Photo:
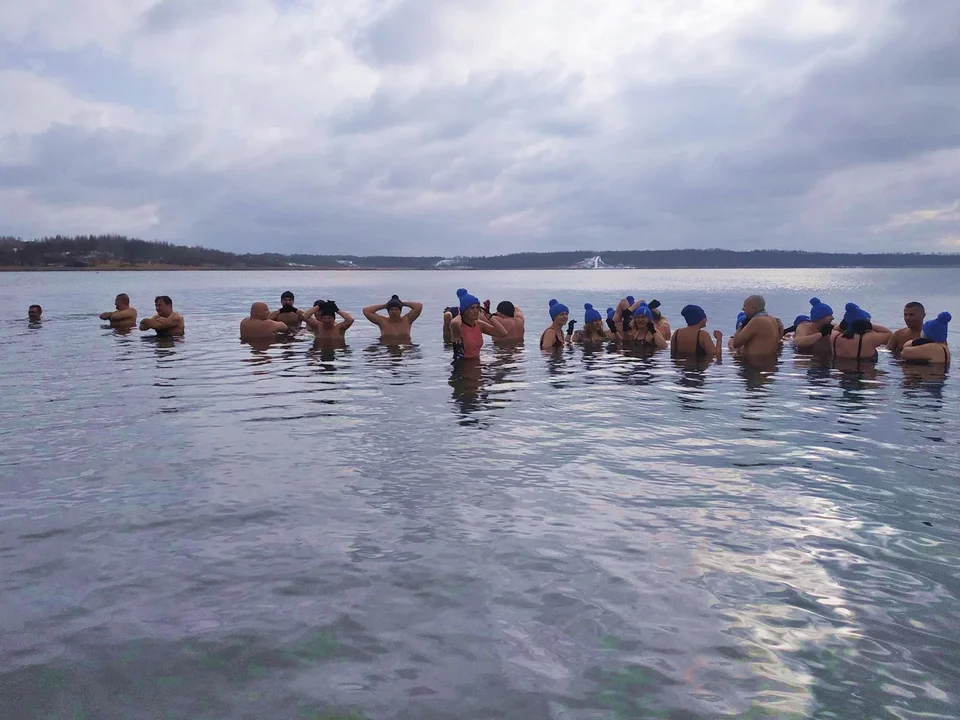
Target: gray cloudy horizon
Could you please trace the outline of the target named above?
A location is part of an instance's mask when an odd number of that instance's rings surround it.
[[[243,252],[474,255],[520,251],[699,248],[933,252],[960,252],[960,3],[953,0],[760,0],[530,1],[352,0],[48,0],[0,5],[0,235],[119,234]]]

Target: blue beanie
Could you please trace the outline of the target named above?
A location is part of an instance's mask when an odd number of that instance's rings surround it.
[[[552,320],[556,319],[557,316],[563,313],[569,313],[568,307],[554,299],[549,300],[549,313]]]
[[[607,307],[607,318],[608,320],[612,320],[614,318],[615,314],[615,309],[611,307]]]
[[[843,318],[848,328],[852,328],[854,322],[861,320],[869,321],[872,316],[857,305],[853,303],[847,303],[845,307],[845,313]]]
[[[746,322],[747,316],[745,311],[740,311],[737,316],[736,324],[737,330]]]
[[[625,299],[627,300],[629,306],[633,305],[635,301],[635,297],[627,295]]]
[[[816,322],[833,314],[832,308],[828,305],[821,302],[819,298],[815,297],[810,299],[811,310],[810,312],[809,321]]]
[[[794,327],[798,326],[803,323],[811,322],[811,317],[804,315],[798,315],[795,319],[793,323]],[[832,315],[832,310],[831,313]]]
[[[700,306],[694,305],[687,305],[680,311],[688,326],[693,326],[698,324],[706,318],[706,315],[704,311]]]
[[[457,290],[457,294],[459,298],[459,303],[460,311],[462,312],[473,305],[479,305],[480,303],[479,299],[470,294],[466,289],[462,288]]]
[[[586,324],[603,319],[599,311],[595,310],[591,303],[586,303],[584,306],[585,311],[584,322]]]
[[[923,336],[935,342],[946,342],[948,333],[948,324],[952,319],[950,312],[941,312],[935,319],[925,322],[922,328],[922,332]]]
[[[638,307],[633,313],[634,317],[645,316],[648,320],[652,321],[653,317],[653,313],[647,304],[642,302]]]

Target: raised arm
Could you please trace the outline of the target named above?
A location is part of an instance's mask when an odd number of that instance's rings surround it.
[[[663,335],[656,331],[652,333],[654,345],[658,349],[663,349],[667,347],[667,342]]]
[[[722,342],[723,336],[721,331],[716,330],[712,333],[715,340],[714,353],[715,357],[718,361],[722,359],[722,348],[723,344]]]
[[[387,319],[377,313],[380,311],[386,309],[386,304],[380,304],[378,305],[372,305],[363,308],[362,312],[365,318],[369,321],[381,327],[386,320]]]
[[[892,338],[893,332],[888,328],[884,326],[876,324],[872,324],[873,332],[883,336],[877,340],[876,345],[882,345],[887,343]]]
[[[478,324],[482,332],[493,337],[497,337],[501,338],[507,336],[507,331],[498,318],[491,314],[487,319],[482,319],[478,318]]]
[[[403,306],[408,307],[410,311],[405,314],[403,318],[411,324],[418,319],[422,312],[423,308],[422,303],[416,302],[403,302]]]
[[[462,315],[459,315],[451,319],[450,326],[451,342],[456,343],[462,340]]]
[[[351,314],[346,311],[342,310],[338,310],[338,315],[344,320],[338,324],[338,329],[342,332],[344,332],[350,327],[354,324],[354,319]]]

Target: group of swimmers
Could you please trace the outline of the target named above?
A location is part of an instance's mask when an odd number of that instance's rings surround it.
[[[951,356],[947,338],[951,314],[945,311],[928,321],[923,304],[907,302],[903,314],[905,327],[895,331],[873,322],[870,314],[853,303],[846,303],[841,321],[836,324],[833,309],[814,296],[809,313],[797,316],[792,326],[785,329],[782,321],[767,312],[764,297],[753,294],[745,300],[727,348],[746,357],[763,358],[777,355],[783,342],[791,340],[799,352],[861,362],[875,362],[879,347],[886,347],[911,362],[940,365],[949,364]],[[589,303],[584,305],[583,327],[578,330],[567,306],[554,299],[547,304],[551,323],[540,335],[540,348],[550,350],[573,344],[617,342],[654,351],[669,348],[675,357],[722,358],[723,336],[720,330],[706,331],[707,315],[699,305],[686,305],[680,312],[687,326],[672,330],[656,299],[648,302],[628,296],[606,310],[606,318]],[[485,334],[499,344],[516,344],[524,340],[525,318],[520,308],[505,300],[492,311],[489,299],[483,302],[463,288],[457,290],[458,304],[443,309],[443,340],[452,346],[455,361],[479,358]],[[355,323],[353,317],[333,300],[318,300],[307,310],[297,309],[293,292],[283,292],[279,309],[271,312],[265,302],[253,302],[249,316],[240,322],[241,341],[262,341],[297,333],[305,323],[320,343],[344,344],[346,331]],[[385,303],[363,307],[364,318],[379,327],[381,343],[398,345],[411,343],[411,327],[423,312],[423,303],[401,300],[395,294]],[[154,330],[158,336],[183,336],[185,319],[175,311],[170,296],[156,296],[154,316],[139,321],[140,331]],[[131,329],[137,322],[137,311],[123,292],[115,297],[115,309],[98,315],[116,329]],[[31,322],[41,322],[42,307],[32,304],[27,312]]]

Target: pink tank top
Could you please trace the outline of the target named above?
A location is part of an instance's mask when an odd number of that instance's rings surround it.
[[[461,326],[461,333],[463,344],[464,358],[475,358],[479,357],[483,342],[483,336],[482,331],[478,325],[471,326],[464,323]]]

